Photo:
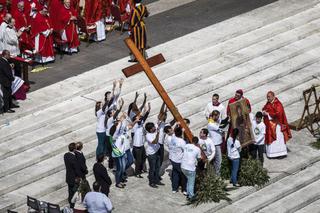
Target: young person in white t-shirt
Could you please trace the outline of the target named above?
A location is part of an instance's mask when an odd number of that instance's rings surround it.
[[[135,160],[135,176],[139,178],[143,178],[141,175],[142,173],[146,158],[146,151],[144,146],[145,140],[145,133],[144,124],[146,120],[147,119],[151,109],[151,106],[149,102],[148,104],[148,110],[142,114],[136,115],[138,116],[133,117],[134,120],[132,132],[133,138],[133,148],[132,152]]]
[[[184,154],[181,163],[181,169],[184,174],[187,178],[187,198],[191,201],[195,200],[194,199],[194,189],[196,173],[196,167],[197,163],[201,158],[201,152],[200,148],[195,145],[197,145],[199,140],[198,137],[193,137],[192,142],[192,143],[187,144],[184,149]]]
[[[217,94],[213,94],[212,99],[212,101],[208,103],[205,109],[204,114],[207,120],[208,120],[210,116],[213,111],[214,110],[215,110],[219,111],[221,120],[226,118],[226,111],[224,105],[219,102],[219,95]]]
[[[255,117],[256,118],[252,120],[252,125],[254,136],[255,139],[254,144],[250,144],[249,149],[250,149],[250,153],[253,159],[257,159],[257,154],[258,152],[258,157],[260,161],[262,164],[263,166],[264,158],[263,156],[264,150],[265,137],[266,131],[266,127],[264,123],[265,122],[262,122],[263,115],[260,111],[256,113]]]
[[[239,132],[239,131],[236,127],[232,132],[232,137],[229,137],[227,141],[227,145],[228,157],[231,161],[232,163],[231,178],[231,182],[233,185],[234,186],[239,186],[238,183],[238,172],[240,165],[240,158],[241,146],[239,140],[237,139]]]
[[[214,143],[210,137],[208,137],[209,132],[208,129],[204,128],[200,130],[199,137],[199,143],[198,143],[200,147],[203,151],[206,156],[207,160],[206,164],[207,163],[213,164],[214,161],[213,161],[215,154],[215,147]],[[204,161],[199,161],[198,168],[199,166],[200,171],[203,171],[205,168],[205,163],[202,162]]]
[[[157,188],[158,186],[156,185],[164,185],[164,184],[160,182],[160,156],[159,152],[160,146],[158,142],[159,138],[159,131],[156,127],[154,123],[150,122],[149,122],[145,124],[146,136],[146,140],[148,144],[147,146],[146,153],[148,158],[149,166],[149,177],[148,175],[149,181],[149,186],[153,188]]]

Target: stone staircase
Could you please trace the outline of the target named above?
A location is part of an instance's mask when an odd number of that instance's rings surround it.
[[[162,52],[168,62],[154,68],[155,73],[182,114],[191,119],[191,127],[196,135],[206,123],[203,114],[203,110],[213,93],[218,93],[224,105],[237,89],[242,88],[252,104],[254,111],[260,110],[264,104],[266,92],[272,89],[283,103],[290,121],[298,119],[303,109],[302,90],[320,82],[320,6],[316,0],[281,0],[274,3],[160,45],[149,50],[149,56]],[[31,93],[26,101],[22,103],[17,113],[0,117],[0,212],[4,212],[8,209],[16,209],[20,212],[25,212],[26,195],[62,205],[66,204],[66,190],[63,156],[70,142],[79,141],[84,142],[84,152],[87,158],[88,167],[92,168],[97,141],[95,134],[94,102],[85,98],[101,99],[105,91],[111,89],[113,80],[124,77],[120,70],[128,65],[128,57]],[[235,191],[230,192],[233,204],[225,202],[206,204],[194,209],[184,205],[184,197],[171,195],[169,176],[164,176],[165,186],[156,193],[147,187],[146,180],[129,179],[127,190],[111,189],[111,198],[116,208],[114,212],[150,212],[150,207],[155,212],[209,212],[213,211],[226,212],[238,211],[249,212],[309,212],[319,204],[320,192],[319,186],[320,166],[318,152],[308,147],[311,137],[304,132],[296,134],[289,146],[291,152],[287,158],[275,165],[273,161],[266,161],[266,168],[278,169],[275,173],[270,172],[272,179],[270,184],[261,190],[251,187],[242,187]],[[155,120],[161,105],[161,100],[143,73],[125,80],[122,95],[127,105],[132,100],[136,91],[140,93],[147,92],[152,108],[150,120]],[[92,184],[93,178],[91,169],[88,179]],[[144,202],[145,196],[150,200],[150,204]],[[151,201],[159,202],[159,206],[154,206]]]

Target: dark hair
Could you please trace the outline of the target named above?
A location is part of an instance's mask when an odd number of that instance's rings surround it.
[[[109,135],[112,137],[113,136],[117,128],[117,123],[116,123],[110,128]]]
[[[81,142],[77,142],[76,145],[76,149],[80,151],[81,151],[83,147],[83,143]]]
[[[68,146],[69,151],[72,152],[76,149],[76,143],[72,142],[74,143],[70,143]]]
[[[190,120],[188,118],[184,118],[184,121],[187,123],[185,124],[190,124]]]
[[[111,109],[109,110],[108,110],[106,114],[108,118],[110,118],[112,113],[112,109]]]
[[[199,140],[198,137],[194,136],[192,139],[192,143],[194,144],[198,144]]]
[[[182,137],[183,132],[181,127],[177,127],[174,129],[174,133],[176,137]]]
[[[217,93],[213,94],[212,98],[213,97],[217,97],[219,100],[219,96]]]
[[[232,132],[232,136],[234,143],[239,133],[239,129],[235,128],[234,128]]]
[[[104,154],[101,154],[96,157],[98,163],[102,163],[103,162],[105,157]]]
[[[105,98],[108,94],[112,94],[110,93],[112,92],[108,91],[106,92],[105,93]]]
[[[80,183],[79,189],[78,189],[81,194],[82,202],[84,199],[86,194],[91,191],[91,189],[89,183],[86,179],[82,179]]]
[[[95,192],[99,192],[101,187],[101,185],[97,182],[95,181],[93,184],[93,189]]]
[[[205,134],[207,137],[209,133],[209,132],[207,128],[204,128],[200,130],[204,133],[202,134]]]
[[[255,116],[257,118],[262,118],[263,116],[262,112],[260,111],[258,111]]]
[[[151,129],[155,127],[154,123],[150,122],[149,122],[147,123],[146,123],[145,127],[146,131],[150,133]]]
[[[168,134],[170,129],[172,129],[172,126],[166,126],[164,127],[164,131],[167,135]]]

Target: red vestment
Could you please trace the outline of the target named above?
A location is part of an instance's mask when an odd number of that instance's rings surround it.
[[[6,10],[2,9],[4,10],[0,11],[0,25],[2,23],[6,14]]]
[[[284,135],[284,141],[286,142],[292,137],[287,120],[283,106],[281,102],[280,102],[276,97],[272,103],[268,102],[265,105],[262,110],[267,112],[272,119],[273,120],[269,120],[268,116],[264,116],[264,122],[266,126],[266,131],[265,142],[266,144],[270,144],[274,141],[276,140],[276,125],[279,124],[281,128],[281,131]]]
[[[61,12],[59,11],[62,11],[64,7],[60,0],[51,0],[49,5],[48,6],[49,8],[50,20],[52,24],[54,31],[59,32],[65,28],[65,26],[60,20],[60,14],[58,15],[54,15]]]
[[[44,60],[49,57],[54,58],[53,41],[52,34],[50,33],[49,35],[49,30],[53,28],[52,27],[48,16],[43,15],[39,13],[37,13],[31,20],[31,27],[32,37],[37,53],[42,57],[44,61],[42,62],[48,62]]]
[[[60,11],[59,18],[60,16],[60,23],[65,31],[67,42],[68,40],[68,48],[77,48],[80,44],[77,31],[77,26],[75,23],[75,21],[70,20],[71,16],[77,16],[76,12],[75,10],[71,8],[67,8],[64,6],[63,6]]]
[[[110,17],[111,13],[112,0],[104,0],[105,6],[105,15],[106,17]]]
[[[103,17],[103,5],[101,0],[86,0],[85,3],[85,11],[84,15],[87,22],[87,25],[92,25],[96,22],[102,19]]]
[[[119,5],[120,11],[122,15],[125,19],[129,19],[131,15],[131,12],[133,8],[133,5],[131,0],[120,0],[119,3]],[[125,9],[127,9],[127,5],[129,5],[130,9],[130,12]]]
[[[11,5],[10,12],[12,15],[16,13],[18,9],[17,5],[18,3],[18,2],[22,1],[26,2],[23,0],[11,0]]]
[[[18,30],[23,27],[27,28],[29,25],[29,19],[24,12],[25,11],[20,11],[18,8],[12,15],[13,17],[16,21],[15,26],[17,30]],[[30,41],[30,35],[29,31],[25,30],[21,35],[19,38],[20,48],[20,49],[24,50],[26,49],[31,50],[32,48],[32,44]]]
[[[71,0],[70,3],[71,8],[72,8],[76,11],[77,17],[80,15],[80,0]]]

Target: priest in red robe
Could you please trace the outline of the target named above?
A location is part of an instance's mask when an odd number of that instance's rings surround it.
[[[64,7],[61,1],[59,0],[50,0],[48,6],[49,10],[50,18],[52,25],[54,31],[60,33],[60,31],[64,30],[64,26],[65,27],[61,21],[60,20],[60,16],[56,15],[50,15],[52,14],[56,14],[57,11],[62,11],[63,6]]]
[[[129,19],[131,17],[131,13],[133,8],[133,4],[132,0],[119,0],[119,5],[120,11],[122,15],[125,19]]]
[[[17,4],[17,8],[12,14],[13,18],[16,20],[16,24],[15,25],[16,29],[21,31],[22,33],[20,37],[19,38],[19,43],[21,52],[23,52],[25,50],[31,50],[32,48],[32,44],[30,40],[30,31],[29,16],[27,17],[25,13],[24,6],[24,1],[19,1]]]
[[[6,0],[0,0],[0,24],[2,23],[7,12],[6,5]]]
[[[266,137],[265,135],[266,151],[267,157],[271,158],[280,157],[284,157],[287,155],[287,151],[286,142],[292,137],[287,120],[283,105],[278,99],[272,91],[267,92],[267,102],[263,108],[264,121],[266,126]]]
[[[87,26],[89,30],[90,28],[91,27],[96,28],[96,33],[92,39],[96,41],[101,41],[106,39],[105,28],[105,23],[103,13],[103,0],[86,0],[85,3],[85,18],[87,22]]]
[[[31,22],[31,26],[32,38],[34,42],[35,61],[42,64],[45,63],[51,62],[55,60],[53,46],[53,40],[52,35],[53,29],[50,22],[48,14],[48,10],[46,6],[38,13],[38,12],[33,14],[32,17]]]
[[[64,51],[70,54],[78,52],[78,47],[80,46],[80,42],[78,37],[77,26],[75,22],[77,19],[77,13],[71,6],[70,0],[64,0],[64,4],[60,11],[59,17],[61,26],[64,26],[62,31],[61,32],[61,39],[65,41],[67,41],[67,45],[64,47]]]

